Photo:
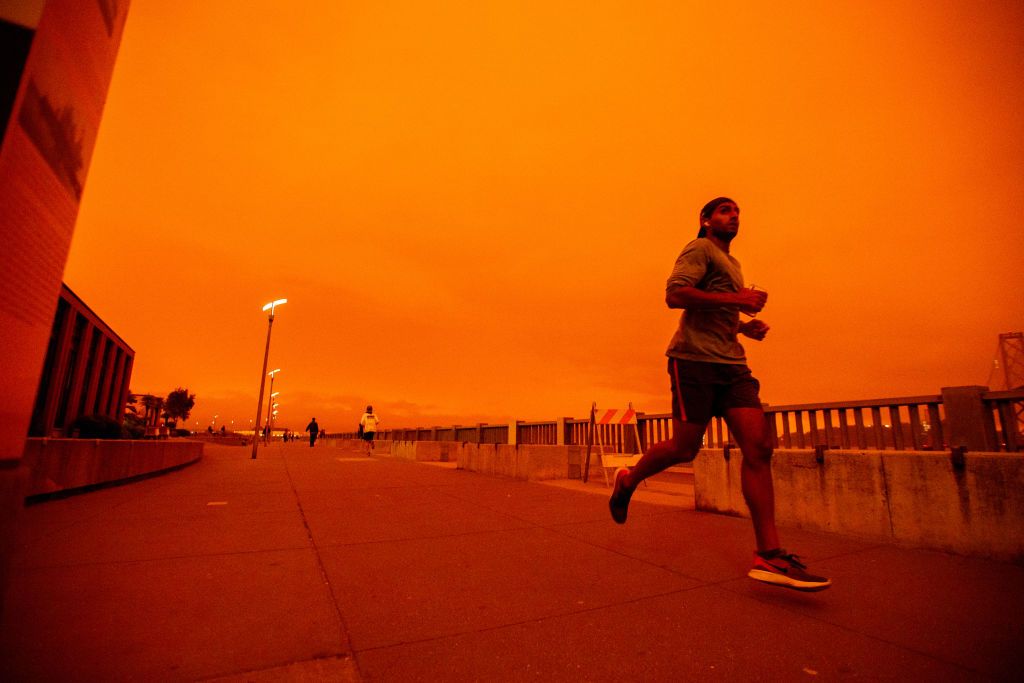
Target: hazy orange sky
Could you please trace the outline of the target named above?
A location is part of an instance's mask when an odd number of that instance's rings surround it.
[[[270,368],[279,367],[280,425],[302,429],[313,414],[331,431],[353,430],[366,403],[374,403],[388,427],[585,416],[591,402],[661,413],[670,407],[664,352],[679,315],[664,306],[664,283],[681,248],[694,237],[699,206],[720,193],[736,198],[744,214],[734,250],[748,278],[771,295],[762,316],[773,328],[764,343],[746,342],[750,363],[770,404],[939,393],[939,387],[987,382],[999,333],[1024,329],[1024,143],[1024,5],[1018,2],[716,2],[385,2],[160,2],[133,0],[65,274],[66,283],[137,351],[131,390],[164,394],[181,384],[198,395],[192,422],[247,427],[254,416],[267,324],[262,304],[287,296],[274,324]]]

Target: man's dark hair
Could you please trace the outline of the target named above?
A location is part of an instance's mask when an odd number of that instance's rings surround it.
[[[706,228],[703,224],[704,220],[708,219],[721,204],[728,202],[736,204],[735,201],[727,197],[717,197],[704,205],[700,212],[699,219],[699,227],[698,238],[706,237]]]

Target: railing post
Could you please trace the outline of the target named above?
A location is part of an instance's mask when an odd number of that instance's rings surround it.
[[[480,445],[483,441],[483,428],[485,423],[478,423],[476,431],[476,443]]]
[[[560,417],[556,419],[556,445],[566,445],[569,441],[566,434],[568,420],[572,418]]]
[[[514,420],[509,423],[508,438],[508,445],[518,445],[518,421]]]
[[[638,453],[646,453],[647,449],[647,443],[648,439],[647,434],[647,427],[646,414],[638,411],[636,414],[637,424],[637,431],[640,440]]]
[[[941,391],[948,431],[947,442],[951,448],[962,446],[973,452],[989,452],[998,450],[999,446],[996,438],[995,425],[992,415],[985,405],[982,395],[988,391],[988,387],[980,386],[963,386],[961,387],[943,387]]]

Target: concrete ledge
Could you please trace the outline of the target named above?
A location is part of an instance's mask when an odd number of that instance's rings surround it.
[[[179,440],[156,440],[150,441],[29,438],[26,442],[23,463],[28,471],[27,497],[50,494],[117,482],[172,469],[195,462],[202,457],[203,446],[202,442]]]
[[[458,462],[458,468],[489,475],[534,481],[558,479],[581,479],[581,469],[586,450],[585,446],[480,444],[469,442],[445,441],[382,441],[375,442],[376,454],[409,461],[426,462]],[[329,439],[327,445],[345,452],[363,453],[366,446],[363,442],[351,439]],[[592,470],[596,468],[597,456],[595,452],[592,456]]]
[[[457,460],[457,449],[463,445],[459,442],[433,441],[389,441],[386,445],[380,444],[376,447],[381,449],[381,453],[390,451],[391,456],[399,459],[423,462],[449,462]]]
[[[459,469],[497,476],[533,481],[575,478],[580,479],[580,461],[583,447],[577,446],[534,445],[527,444],[505,445],[463,443],[457,450],[457,459]]]
[[[827,450],[819,463],[811,450],[776,450],[773,459],[777,522],[786,524],[967,555],[1024,563],[1024,455],[1012,453],[966,453],[961,467],[948,452],[920,452]],[[702,451],[694,462],[696,509],[749,517],[741,492],[740,475],[741,453],[733,448],[728,462],[720,449]]]

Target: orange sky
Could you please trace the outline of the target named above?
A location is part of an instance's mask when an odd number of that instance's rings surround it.
[[[744,213],[734,250],[748,279],[771,293],[763,317],[773,328],[766,341],[745,344],[765,402],[775,404],[939,393],[940,386],[986,383],[999,333],[1023,329],[1024,99],[1024,9],[1020,3],[860,2],[683,2],[309,2],[297,7],[277,2],[168,3],[133,0],[64,280],[137,351],[131,390],[164,394],[180,384],[198,394],[192,422],[248,426],[254,414],[266,329],[263,303],[287,296],[275,320],[270,367],[280,367],[281,425],[302,429],[313,414],[330,430],[351,430],[370,401],[389,427],[584,416],[592,400],[660,413],[670,408],[664,352],[679,315],[663,304],[664,282],[679,251],[695,234],[698,207],[720,193],[736,198]]]

